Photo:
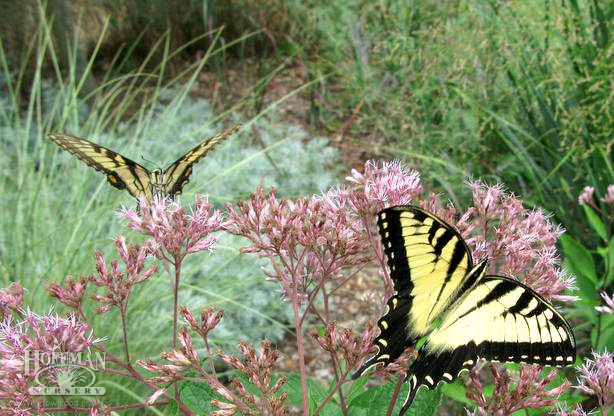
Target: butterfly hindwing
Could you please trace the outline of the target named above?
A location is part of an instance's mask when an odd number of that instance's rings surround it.
[[[455,302],[441,323],[429,336],[409,370],[408,375],[410,390],[403,409],[407,409],[419,388],[424,385],[431,389],[435,388],[440,381],[453,382],[462,370],[470,370],[476,363],[478,358],[494,361],[523,363],[556,366],[572,365],[575,361],[575,340],[571,327],[561,314],[546,300],[529,287],[513,279],[500,276],[484,276]]]
[[[469,249],[459,233],[452,227],[433,215],[417,207],[409,206],[387,208],[378,214],[379,232],[396,293],[388,300],[386,313],[378,322],[380,333],[373,343],[378,347],[378,353],[367,361],[361,369],[355,373],[356,378],[369,367],[380,362],[386,365],[395,360],[406,348],[414,345],[418,339],[425,335],[434,321],[448,305],[455,299],[466,282],[467,270],[472,269],[473,265]]]
[[[192,166],[197,163],[215,146],[220,143],[239,129],[241,125],[236,125],[221,132],[195,147],[168,167],[164,172],[164,182],[166,185],[166,194],[173,195],[181,194],[183,188],[189,181],[189,177],[192,172]]]

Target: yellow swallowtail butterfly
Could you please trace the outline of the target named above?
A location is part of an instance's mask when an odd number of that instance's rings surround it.
[[[434,389],[440,381],[451,382],[456,379],[461,371],[472,369],[478,358],[503,362],[516,362],[554,366],[572,365],[575,361],[575,338],[569,323],[550,303],[532,289],[514,279],[486,274],[487,261],[473,265],[471,252],[460,234],[451,226],[427,211],[414,206],[394,206],[378,212],[379,231],[396,293],[387,301],[387,312],[378,322],[380,333],[373,343],[379,350],[353,376],[358,377],[371,367],[379,363],[387,365],[396,360],[405,349],[413,346],[426,335],[437,318],[441,318],[439,325],[431,332],[408,371],[406,380],[410,383],[409,393],[401,411],[401,415],[408,409],[419,388],[423,386]]]
[[[157,169],[150,171],[139,164],[109,149],[79,137],[53,133],[47,136],[65,150],[71,153],[91,167],[105,174],[109,183],[117,189],[125,189],[135,198],[143,196],[150,202],[154,199],[181,194],[183,188],[189,181],[189,177],[192,172],[192,166],[205,156],[211,149],[239,129],[241,125],[236,125],[225,130],[198,145],[174,162],[165,170]]]

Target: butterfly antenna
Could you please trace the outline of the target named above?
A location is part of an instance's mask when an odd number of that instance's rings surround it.
[[[141,154],[141,159],[146,162],[150,165],[152,165],[156,167],[155,169],[158,170],[162,170],[161,167],[154,162],[146,158],[142,155]]]

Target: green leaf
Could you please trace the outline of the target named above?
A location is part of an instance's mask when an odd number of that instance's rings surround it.
[[[564,267],[576,276],[578,286],[588,300],[596,298],[596,289],[599,284],[593,259],[589,251],[583,246],[567,234],[562,234],[561,239],[564,255]]]
[[[395,389],[397,381],[393,380],[385,384],[375,387],[370,388],[355,397],[350,403],[351,415],[366,416],[384,414],[388,408],[391,399]],[[440,387],[432,391],[424,388],[418,392],[406,414],[408,416],[432,416],[436,411],[441,399],[441,394]],[[405,400],[409,387],[408,383],[404,383],[394,407],[393,414],[398,414]]]
[[[303,399],[301,385],[301,379],[299,374],[289,373],[283,375],[287,376],[287,381],[282,386],[280,390],[288,394],[288,398],[285,403],[285,405],[303,407]],[[314,379],[307,377],[307,391],[310,409],[310,413],[314,411],[326,397],[329,393]],[[333,397],[329,401],[319,413],[322,415],[332,415],[337,413],[340,409],[336,408]]]
[[[441,391],[439,387],[434,390],[429,390],[423,387],[417,394],[406,414],[408,416],[429,416],[434,415],[441,401]]]
[[[362,416],[362,415],[367,416],[370,414],[384,414],[389,405],[393,393],[396,385],[396,379],[385,384],[367,389],[354,396],[349,402],[350,413],[353,415]],[[354,390],[354,385],[351,389]],[[363,378],[368,379],[368,377]]]
[[[573,327],[574,333],[584,332],[588,331],[597,324],[600,313],[594,308],[600,304],[596,299],[592,303],[582,299],[582,300],[575,302],[572,311],[567,314],[567,318],[578,317],[582,320]]]
[[[614,350],[614,315],[608,314],[602,314],[602,328],[601,332],[599,345],[595,345],[595,350],[599,351],[603,351],[604,348],[610,351]]]
[[[287,381],[282,386],[280,390],[288,394],[288,398],[285,403],[290,406],[302,406],[303,401],[302,396],[300,375],[291,373],[289,374],[283,374],[287,377]]]
[[[348,402],[352,401],[357,397],[365,392],[365,387],[364,387],[368,381],[369,381],[370,377],[360,377],[354,381],[353,382],[350,390],[348,396]]]
[[[591,207],[585,204],[582,205],[586,216],[589,222],[593,228],[604,242],[607,242],[607,228],[605,225]]]
[[[466,389],[462,383],[461,379],[456,379],[453,383],[449,384],[444,384],[441,386],[441,390],[444,395],[454,400],[465,404],[470,405],[474,404],[466,395]]]
[[[312,412],[316,410],[324,400],[329,393],[324,389],[319,382],[313,379],[308,377],[307,380],[307,387],[309,400],[310,412]],[[319,414],[324,415],[329,415],[333,416],[337,414],[341,414],[341,409],[335,406],[333,399],[338,396],[338,393],[326,403],[319,413]],[[300,384],[300,377],[299,382]]]
[[[175,416],[179,414],[179,408],[176,401],[174,399],[170,400],[168,404],[164,409],[164,414],[167,415]]]
[[[210,403],[212,399],[219,399],[225,401],[221,396],[213,391],[207,383],[188,381],[180,383],[180,395],[181,399],[190,409],[198,414],[210,414],[213,409]]]

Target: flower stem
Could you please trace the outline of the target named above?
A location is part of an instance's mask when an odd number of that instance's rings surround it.
[[[122,305],[122,307],[120,307],[120,313],[122,321],[122,325],[124,342],[124,347],[126,363],[131,367],[131,362],[128,344],[127,324],[126,317],[125,309]]]
[[[345,372],[342,377],[342,378],[321,402],[314,412],[311,416],[317,416],[322,409],[334,395],[337,391],[337,390],[341,390],[342,387],[344,383],[348,382],[352,383],[352,381],[350,381],[346,380],[347,372]]]
[[[174,350],[176,348],[177,340],[177,324],[178,316],[179,294],[179,287],[181,271],[181,259],[175,259],[174,265],[175,269],[174,295],[173,306],[173,335],[172,346]]]
[[[402,386],[405,379],[406,375],[401,375],[397,383],[387,411],[385,416],[391,416],[392,413]]]
[[[307,390],[306,375],[304,353],[303,347],[302,324],[300,316],[299,303],[298,289],[295,285],[292,299],[294,311],[294,315],[296,326],[297,347],[299,359],[299,367],[301,379],[301,388],[303,400],[303,410],[304,416],[309,416],[309,406]]]
[[[176,349],[177,341],[177,325],[178,317],[179,295],[179,287],[181,272],[181,268],[182,258],[178,257],[175,257],[173,264],[175,268],[175,279],[173,291],[174,291],[173,310],[173,334],[172,345],[173,349]],[[178,383],[174,382],[174,388],[175,398],[177,402],[180,402],[180,396],[178,388]]]

